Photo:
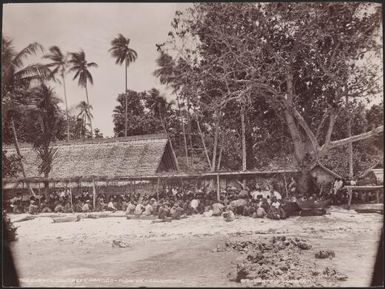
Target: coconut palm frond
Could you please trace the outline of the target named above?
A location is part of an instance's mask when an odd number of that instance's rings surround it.
[[[15,71],[14,77],[21,80],[42,79],[44,80],[49,79],[51,74],[51,70],[47,67],[43,65],[39,64],[32,64],[16,72]]]
[[[36,55],[39,50],[44,53],[44,49],[42,45],[36,42],[30,44],[19,52],[13,59],[13,64],[17,67],[19,67],[23,65],[23,59],[27,57],[32,55]]]

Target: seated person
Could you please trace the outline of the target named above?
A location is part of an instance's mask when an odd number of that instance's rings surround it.
[[[97,210],[99,211],[103,211],[107,209],[107,205],[104,201],[104,198],[100,198],[97,206]]]
[[[127,205],[126,214],[126,215],[130,215],[134,214],[136,206],[135,203],[130,201]]]
[[[72,213],[73,211],[71,204],[69,201],[67,201],[64,206],[63,209],[64,212],[67,213]]]
[[[254,214],[255,210],[254,206],[252,206],[254,205],[250,203],[248,204],[245,206],[244,205],[243,214],[245,216],[252,216]]]
[[[193,212],[194,213],[198,213],[198,207],[200,203],[200,200],[198,199],[192,199],[190,203],[190,207],[192,208]]]
[[[247,204],[248,203],[246,199],[237,199],[230,202],[230,207],[233,212],[238,215],[243,215],[243,212],[244,208]]]
[[[253,215],[253,217],[258,218],[263,218],[267,215],[266,211],[263,206],[262,203],[263,202],[259,202],[257,206],[256,212]]]
[[[56,213],[60,213],[64,212],[64,208],[62,204],[60,203],[59,203],[55,206],[54,211]]]
[[[107,206],[106,210],[115,212],[117,210],[115,206],[113,201],[111,200],[110,200]]]
[[[275,219],[279,220],[280,218],[280,214],[279,207],[273,206],[271,205],[268,210],[267,213],[267,217],[271,219]]]
[[[38,212],[38,206],[36,205],[34,200],[31,200],[30,203],[28,210],[28,213],[31,214],[37,214]]]
[[[242,189],[239,194],[239,196],[238,194],[239,198],[247,199],[249,196],[249,194],[247,190]]]
[[[277,199],[276,197],[272,197],[272,201],[271,206],[278,210],[280,208],[280,204]]]
[[[177,203],[176,203],[171,207],[170,212],[170,216],[174,219],[180,219],[180,218],[183,214],[183,208]]]
[[[222,203],[219,203],[217,202],[212,205],[213,214],[211,215],[216,216],[221,216],[222,213],[225,207]]]
[[[44,200],[44,202],[41,207],[42,207],[41,212],[42,213],[51,213],[52,211],[49,206],[48,203],[47,199],[45,202]]]
[[[222,214],[223,217],[226,222],[230,222],[235,220],[235,216],[233,212],[229,206],[227,206],[225,210]]]
[[[143,213],[144,216],[151,216],[153,213],[153,208],[151,204],[149,203],[151,202],[147,202],[145,205],[145,209]]]
[[[91,211],[90,200],[86,200],[86,201],[82,207],[81,210],[83,212],[89,212]]]
[[[143,215],[141,214],[145,211],[145,207],[140,203],[138,203],[135,208],[134,215],[138,216]]]
[[[167,203],[163,203],[165,204],[161,204],[158,211],[158,218],[160,219],[164,219],[169,216],[170,212],[170,208]]]

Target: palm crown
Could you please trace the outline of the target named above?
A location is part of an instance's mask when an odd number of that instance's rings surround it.
[[[111,43],[112,46],[109,51],[110,51],[112,56],[117,59],[116,60],[116,64],[123,64],[123,62],[126,62],[127,67],[130,63],[135,61],[137,57],[137,52],[129,47],[130,39],[126,38],[121,34],[118,34],[118,37],[112,40]]]
[[[51,68],[51,76],[54,78],[56,74],[58,74],[63,77],[67,66],[67,55],[64,55],[58,46],[53,46],[48,49],[50,53],[43,56],[43,58],[51,60],[52,62],[46,65],[46,67]]]
[[[85,53],[82,49],[81,51],[72,53],[70,54],[71,58],[70,58],[69,62],[71,65],[70,69],[68,69],[72,72],[76,72],[73,78],[74,80],[78,78],[78,85],[84,87],[86,87],[89,81],[92,85],[93,83],[93,79],[91,74],[88,68],[95,67],[97,67],[97,63],[93,62],[88,63],[86,59]]]

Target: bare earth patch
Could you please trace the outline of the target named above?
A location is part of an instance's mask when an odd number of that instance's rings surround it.
[[[52,218],[42,216],[32,220],[16,223],[18,238],[13,247],[22,286],[123,286],[169,286],[173,287],[190,286],[250,286],[252,281],[254,286],[369,286],[382,225],[383,216],[379,214],[358,214],[354,212],[331,207],[330,213],[324,216],[310,217],[295,217],[284,220],[255,219],[244,217],[239,218],[232,222],[225,222],[219,217],[206,217],[199,215],[168,223],[153,224],[151,220],[128,220],[122,217],[115,217],[92,219],[82,219],[78,222],[52,223]],[[242,242],[251,242],[251,248],[259,248],[258,244],[270,244],[274,238],[281,245],[273,246],[272,253],[262,249],[266,264],[262,264],[262,270],[252,270],[255,278],[244,278],[238,282],[230,280],[239,272],[241,265],[261,267],[258,263],[261,251],[248,249],[244,252],[226,244],[242,244]],[[304,250],[295,245],[274,252],[274,247],[280,247],[287,240],[296,240],[312,246]],[[316,253],[329,250],[334,252],[335,256],[331,258],[315,258]],[[293,266],[284,269],[285,262]],[[14,220],[22,216],[11,216]]]

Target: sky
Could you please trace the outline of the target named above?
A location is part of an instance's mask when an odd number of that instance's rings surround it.
[[[105,137],[114,137],[112,117],[113,108],[117,105],[116,99],[119,93],[123,93],[125,84],[124,66],[116,65],[108,50],[111,46],[110,41],[120,33],[130,39],[130,45],[138,54],[137,60],[128,67],[128,88],[137,91],[149,90],[154,87],[159,89],[167,98],[172,98],[170,91],[157,80],[152,74],[156,67],[156,59],[158,55],[155,44],[164,42],[171,28],[170,24],[177,10],[183,10],[191,4],[184,3],[34,3],[3,4],[3,35],[12,39],[17,52],[32,42],[38,42],[44,46],[46,50],[53,45],[59,46],[63,52],[72,52],[84,49],[88,62],[97,62],[98,68],[90,68],[94,81],[94,85],[88,87],[90,103],[93,107],[93,128],[99,128]],[[72,81],[73,74],[66,75],[67,95],[69,108],[73,108],[81,101],[85,100],[85,91],[77,85],[77,81]],[[63,87],[56,83],[55,88],[56,94],[64,100],[61,108],[65,109]],[[28,61],[35,62],[40,61],[40,58],[36,57]]]

